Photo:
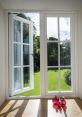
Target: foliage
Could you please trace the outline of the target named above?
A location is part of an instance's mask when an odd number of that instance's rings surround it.
[[[48,53],[47,51],[48,55],[48,65],[52,66],[55,65],[53,66],[58,66],[58,42],[57,41],[59,40],[53,37],[50,37],[49,40],[52,41],[54,40],[56,42],[51,43],[53,42],[49,43],[48,44]],[[60,64],[63,65],[70,65],[70,42],[61,42],[60,45]]]
[[[48,62],[48,66],[58,66],[58,43],[48,43],[47,46],[47,50]],[[50,37],[49,40],[51,41],[55,40],[53,41],[57,41],[57,39],[52,37]]]
[[[61,58],[60,59],[61,65],[70,65],[70,57],[71,59],[70,50],[70,42],[64,42],[66,43],[61,43],[60,46],[60,56]]]
[[[34,42],[34,71],[39,71],[40,69],[40,37],[38,36],[34,36],[33,42],[34,40],[33,44]]]
[[[65,75],[64,73],[66,83],[71,86],[71,71],[69,70],[65,72]]]

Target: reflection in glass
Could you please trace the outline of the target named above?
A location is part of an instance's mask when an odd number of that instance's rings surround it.
[[[29,65],[29,45],[23,45],[23,65]]]
[[[23,69],[23,73],[24,83],[24,87],[28,87],[29,85],[30,76],[29,72],[29,68],[28,67],[24,67]]]
[[[60,72],[61,76],[60,80],[61,84],[61,89],[62,91],[71,90],[71,69],[69,68],[61,68]]]
[[[47,50],[48,62],[48,66],[58,66],[58,43],[54,42],[55,43],[48,43],[47,46]]]
[[[29,24],[24,23],[23,26],[23,43],[29,43]]]
[[[14,44],[14,66],[20,66],[21,64],[21,45],[19,44]]]
[[[21,68],[14,68],[14,89],[17,90],[21,88]]]
[[[70,42],[65,42],[67,43],[61,43],[60,46],[60,65],[64,65],[63,66],[67,65],[71,65],[71,55],[70,46]]]
[[[58,68],[49,68],[47,72],[48,80],[48,91],[58,91]]]
[[[58,28],[57,17],[47,17],[47,37],[50,41],[50,37],[53,37],[53,40],[57,40],[58,38]]]
[[[14,20],[14,41],[16,42],[20,42],[21,40],[21,22],[16,20]]]
[[[68,17],[61,17],[59,18],[60,28],[60,39],[61,41],[70,40],[70,18]]]

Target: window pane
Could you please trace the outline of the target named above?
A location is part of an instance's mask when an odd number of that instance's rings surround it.
[[[47,44],[47,48],[48,62],[48,66],[58,66],[58,43],[54,42],[56,43],[49,43]]]
[[[48,91],[58,91],[58,68],[49,68],[47,72],[48,78]]]
[[[14,20],[14,41],[16,42],[20,42],[21,40],[21,22],[16,20]]]
[[[68,17],[61,17],[59,18],[60,30],[60,39],[61,41],[70,40],[70,18]]]
[[[58,41],[58,26],[57,17],[47,17],[47,39],[54,41],[52,40],[57,41]]]
[[[21,45],[19,44],[14,44],[14,66],[20,66],[21,64]]]
[[[70,46],[70,42],[65,42],[67,43],[60,43],[60,65],[64,65],[62,66],[67,65],[71,65],[71,53]]]
[[[29,46],[27,45],[23,45],[23,65],[29,65]]]
[[[29,82],[30,84],[30,79],[29,68],[28,67],[24,67],[23,69],[23,73],[24,83],[24,87],[28,87],[30,85]]]
[[[29,24],[24,23],[23,26],[23,43],[29,43]]]
[[[65,91],[66,90],[71,90],[71,69],[69,68],[61,68],[60,74],[61,72],[61,79],[60,77],[61,81],[60,79],[61,85],[61,90]]]
[[[17,90],[21,88],[21,68],[14,68],[14,89]]]

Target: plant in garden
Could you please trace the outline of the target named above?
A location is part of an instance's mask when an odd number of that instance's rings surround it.
[[[71,85],[71,70],[69,70],[65,72],[64,77],[65,75],[65,80],[68,85]]]

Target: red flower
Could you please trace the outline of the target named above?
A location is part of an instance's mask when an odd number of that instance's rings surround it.
[[[66,107],[67,109],[66,105],[66,101],[64,97],[62,97],[61,99],[60,97],[61,106],[64,111],[66,111]]]
[[[55,97],[52,99],[53,104],[53,108],[58,112],[58,109],[61,113],[62,107],[61,109],[61,104],[59,98]]]
[[[65,112],[67,107],[66,106],[66,101],[64,97],[59,98],[55,96],[52,100],[53,104],[53,108],[58,112],[59,110],[61,112],[62,110],[62,108]]]

